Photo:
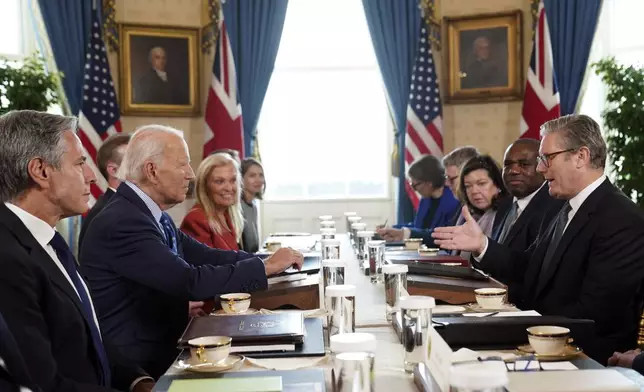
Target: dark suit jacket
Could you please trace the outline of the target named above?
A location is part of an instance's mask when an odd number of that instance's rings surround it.
[[[188,322],[188,301],[208,299],[227,292],[248,292],[267,288],[267,280],[262,260],[244,252],[224,251],[210,248],[194,240],[175,228],[178,242],[178,254],[174,254],[166,243],[161,231],[148,208],[140,198],[127,184],[123,183],[104,210],[96,217],[87,232],[80,251],[81,267],[90,285],[103,334],[111,339],[125,357],[133,360],[153,376],[157,377],[167,370],[177,355],[176,344]]]
[[[438,200],[439,203],[433,218],[429,226],[425,226],[425,219],[434,200],[430,198],[421,198],[415,217],[413,222],[406,224],[393,226],[399,228],[405,227],[409,229],[411,238],[422,238],[424,243],[430,247],[434,247],[431,235],[435,227],[440,227],[447,226],[454,215],[459,205],[458,201],[454,196],[451,190],[447,187],[445,187],[442,195]]]
[[[625,351],[635,346],[641,308],[640,287],[644,277],[644,212],[606,179],[585,201],[568,224],[543,279],[539,279],[540,270],[554,227],[554,221],[549,225],[542,225],[537,241],[525,252],[512,250],[491,240],[481,263],[482,267],[499,276],[525,276],[521,298],[517,305],[524,309],[534,309],[545,315],[559,315],[575,318],[591,319],[595,321],[596,338],[592,347],[585,347],[586,353],[603,364],[614,351]]]
[[[140,79],[138,84],[134,90],[134,103],[141,104],[154,104],[175,105],[179,104],[186,105],[190,103],[188,94],[186,89],[181,88],[177,81],[172,74],[168,74],[167,81],[163,81],[158,75],[154,69],[150,68],[148,72]]]
[[[0,312],[0,357],[4,362],[6,370],[0,367],[0,391],[14,391],[18,392],[20,387],[26,387],[32,390],[32,392],[36,392],[40,390],[33,382],[28,372],[23,358],[15,341],[11,332],[8,327],[2,314]]]
[[[557,214],[564,204],[564,200],[558,200],[549,195],[548,186],[546,185],[541,187],[528,204],[524,210],[511,228],[508,234],[502,243],[512,249],[522,252],[526,250],[537,240],[540,229],[542,225],[548,226],[552,220]],[[523,276],[507,277],[509,276],[498,276],[492,274],[494,277],[499,279],[508,285],[508,294],[511,302],[515,302],[520,298],[523,282]],[[501,231],[513,202],[513,197],[503,205],[504,214],[500,209],[497,215],[501,222],[496,231],[494,239],[498,241]]]
[[[29,365],[32,380],[44,391],[112,391],[109,387],[100,385],[102,372],[92,340],[89,327],[83,316],[79,297],[55,263],[15,214],[4,205],[0,204],[0,288],[0,309],[17,343],[21,353]],[[103,341],[110,360],[114,388],[127,391],[133,380],[146,374],[139,369],[127,366],[110,348],[108,340]]]
[[[81,244],[88,227],[91,222],[103,209],[107,204],[115,192],[108,188],[104,194],[100,196],[96,203],[83,219],[79,236],[79,249]]]

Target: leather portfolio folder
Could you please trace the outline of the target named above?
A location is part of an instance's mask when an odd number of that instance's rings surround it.
[[[570,329],[574,344],[584,348],[594,339],[594,321],[583,319],[574,319],[558,316],[523,316],[519,317],[434,317],[435,329],[452,348],[466,347],[474,350],[481,349],[514,348],[519,345],[528,343],[528,338],[526,330],[530,326],[545,325],[553,325],[565,327]]]
[[[460,317],[433,317],[433,326],[445,341],[455,350],[464,347],[474,350],[497,349],[513,349],[520,345],[528,343],[527,328],[538,325],[555,325],[570,328],[574,344],[583,348],[588,346],[594,338],[594,321],[585,319],[574,319],[558,316],[531,316],[509,317]],[[392,320],[393,326],[400,340],[401,336],[401,318],[400,313],[396,313]]]
[[[231,336],[233,345],[254,344],[272,344],[301,343],[304,335],[304,327],[303,314],[298,312],[282,313],[265,315],[261,314],[222,316],[208,316],[192,318],[178,342],[180,348],[188,347],[188,341],[194,338],[206,336]]]

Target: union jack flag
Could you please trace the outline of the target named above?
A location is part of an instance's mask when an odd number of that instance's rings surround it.
[[[418,158],[423,155],[430,154],[442,159],[443,151],[442,122],[442,110],[440,95],[432,50],[424,18],[421,23],[421,32],[419,44],[413,69],[409,103],[407,109],[407,117],[405,141],[405,174],[408,170],[410,165]],[[418,208],[419,196],[407,181],[406,184],[406,191],[414,207]]]
[[[213,73],[212,82],[208,94],[205,116],[206,127],[203,153],[206,158],[213,150],[225,148],[237,150],[243,159],[244,153],[243,127],[241,109],[237,95],[237,83],[235,65],[227,31],[222,15],[220,19],[215,58],[213,65]]]
[[[538,11],[538,19],[535,30],[531,59],[526,81],[526,86],[523,104],[520,128],[521,138],[541,139],[539,131],[542,124],[560,116],[560,100],[553,65],[551,44],[549,30],[543,1],[540,1]]]
[[[107,137],[121,131],[120,115],[113,82],[111,75],[104,42],[101,35],[101,30],[96,11],[93,11],[91,35],[87,50],[84,74],[83,99],[79,115],[79,128],[78,135],[89,158],[87,162],[97,176],[97,182],[90,187],[91,196],[90,204],[94,203],[108,188],[107,180],[101,175],[97,167],[97,151]]]

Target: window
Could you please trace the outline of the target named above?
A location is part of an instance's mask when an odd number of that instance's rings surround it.
[[[33,29],[29,15],[28,2],[32,0],[2,0],[0,7],[0,34],[3,38],[0,41],[0,56],[14,60],[18,60],[27,55],[35,51],[35,40],[33,34]]]
[[[270,200],[347,199],[356,198],[388,198],[390,140],[392,136],[392,125],[383,87],[361,2],[360,0],[316,0],[312,1],[293,1],[289,3],[278,55],[258,125],[259,144],[268,184],[266,198]]]
[[[614,56],[619,63],[641,67],[644,66],[644,44],[639,33],[643,30],[639,26],[640,20],[638,16],[644,14],[644,3],[640,0],[604,0],[588,63],[589,67],[594,63],[606,57]],[[601,81],[592,68],[588,68],[586,75],[586,84],[580,104],[580,112],[590,116],[602,124],[601,114],[605,107],[606,90]]]

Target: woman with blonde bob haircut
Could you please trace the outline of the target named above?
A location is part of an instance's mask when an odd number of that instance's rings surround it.
[[[195,191],[197,202],[184,219],[180,227],[183,232],[206,245],[214,248],[228,250],[238,250],[244,226],[244,222],[240,203],[241,187],[241,177],[239,169],[239,163],[225,153],[215,153],[203,160],[198,169],[196,179],[196,187]]]

